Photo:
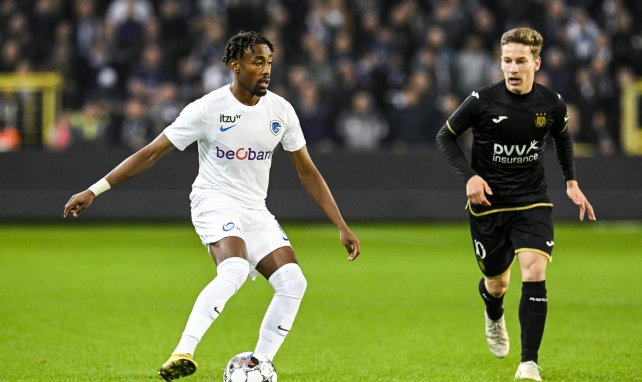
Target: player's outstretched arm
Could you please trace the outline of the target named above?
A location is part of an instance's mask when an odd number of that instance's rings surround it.
[[[350,230],[343,218],[327,184],[313,162],[307,150],[306,145],[299,150],[289,154],[298,173],[300,179],[307,192],[308,192],[332,222],[338,228],[341,240],[348,253],[348,260],[351,261],[357,258],[360,253],[360,242],[356,235]]]
[[[589,220],[596,221],[596,216],[593,207],[580,189],[577,181],[573,180],[566,181],[567,187],[567,194],[569,198],[573,201],[573,203],[579,207],[579,220],[583,222],[585,214],[587,215]]]
[[[89,207],[97,195],[143,172],[151,167],[162,157],[172,150],[174,146],[167,138],[164,134],[160,134],[155,140],[127,158],[98,182],[87,189],[72,196],[66,204],[64,208],[63,216],[65,219],[70,212],[73,217],[78,217],[80,213]]]

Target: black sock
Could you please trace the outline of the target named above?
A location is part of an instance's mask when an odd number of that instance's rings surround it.
[[[503,295],[497,298],[492,296],[485,287],[484,278],[482,278],[479,283],[479,292],[486,306],[486,312],[488,316],[491,320],[497,320],[501,318],[504,312],[503,307]]]
[[[542,340],[547,312],[547,302],[545,281],[537,282],[523,282],[522,290],[522,294],[519,307],[519,317],[521,329],[521,341],[522,347],[521,362],[531,361],[538,362],[538,351]]]

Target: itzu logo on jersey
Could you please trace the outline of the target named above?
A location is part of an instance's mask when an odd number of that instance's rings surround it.
[[[529,145],[504,145],[495,143],[493,147],[493,154],[492,161],[494,162],[508,164],[518,164],[536,161],[539,157],[539,153],[536,151],[539,149],[537,140],[532,140]]]
[[[249,148],[244,148],[242,147],[235,150],[225,150],[220,148],[216,145],[216,157],[220,159],[237,160],[267,160],[271,158],[273,152],[269,150],[264,151],[256,150]]]

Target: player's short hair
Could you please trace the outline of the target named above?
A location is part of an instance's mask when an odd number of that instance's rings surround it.
[[[253,45],[256,44],[267,44],[271,52],[274,52],[274,45],[267,38],[260,33],[253,31],[242,31],[230,38],[227,43],[222,61],[227,65],[231,61],[235,59],[240,59],[245,51]]]
[[[539,57],[543,46],[543,37],[539,32],[530,28],[523,27],[512,29],[504,33],[501,38],[501,47],[509,43],[516,43],[525,45],[530,47],[531,52],[535,58]]]

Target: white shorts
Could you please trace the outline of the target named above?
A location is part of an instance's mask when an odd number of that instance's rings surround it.
[[[216,242],[226,237],[235,236],[244,240],[247,249],[249,261],[251,267],[249,277],[255,279],[258,273],[254,267],[267,255],[279,248],[291,245],[286,234],[275,218],[265,207],[244,207],[238,200],[218,194],[212,193],[205,195],[193,196],[191,202],[191,213],[193,225],[203,244],[209,250],[209,244]]]

